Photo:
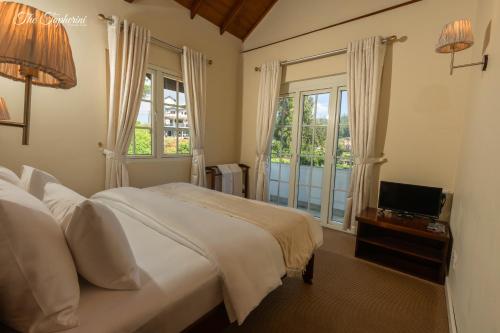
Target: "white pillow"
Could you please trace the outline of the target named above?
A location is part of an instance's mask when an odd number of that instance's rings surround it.
[[[90,282],[98,286],[109,289],[126,290],[140,289],[140,272],[125,234],[117,217],[107,206],[91,200],[87,200],[76,207],[70,222],[65,229],[65,236],[74,258],[78,273]]]
[[[57,178],[46,172],[29,166],[23,165],[21,175],[21,179],[20,183],[23,188],[37,198],[41,200],[43,199],[44,192],[44,188],[47,183],[54,183],[61,184]]]
[[[86,198],[61,184],[53,183],[47,183],[44,188],[44,192],[42,201],[45,203],[52,213],[58,223],[59,223],[64,230],[71,219],[76,206],[85,201]]]
[[[3,180],[12,184],[19,186],[20,182],[20,180],[18,176],[12,171],[11,170],[4,167],[0,166],[0,180]]]
[[[44,204],[22,189],[12,184],[0,180],[0,304],[0,321],[20,332],[50,332],[68,329],[78,325],[78,319],[75,313],[79,302],[79,289],[77,273],[70,253],[61,230],[48,209]]]

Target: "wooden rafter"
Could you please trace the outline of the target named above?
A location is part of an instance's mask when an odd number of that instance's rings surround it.
[[[269,4],[265,11],[262,14],[253,24],[244,37],[243,40],[245,40],[257,26],[261,21],[267,14],[278,0],[272,0]]]
[[[224,20],[220,26],[220,34],[222,35],[237,16],[243,7],[246,1],[244,0],[238,0],[235,5],[231,8],[231,10],[228,15],[224,18]]]
[[[191,19],[195,19],[194,18],[198,12],[202,4],[203,0],[194,0],[190,9],[191,17]]]

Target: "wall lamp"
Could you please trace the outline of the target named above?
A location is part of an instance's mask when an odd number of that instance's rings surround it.
[[[22,123],[8,120],[0,120],[0,125],[5,126],[18,127],[23,129],[22,145],[29,145],[29,136],[31,105],[31,97],[32,85],[36,85],[55,88],[69,89],[77,85],[75,66],[68,37],[65,28],[48,14],[33,7],[23,4],[5,1],[0,3],[0,76],[25,83],[24,111],[24,119]]]
[[[471,21],[468,19],[463,19],[452,22],[446,25],[443,29],[436,48],[436,52],[441,53],[451,53],[450,75],[452,75],[455,69],[474,66],[482,66],[482,70],[486,71],[488,64],[488,55],[483,55],[483,62],[478,62],[460,65],[455,65],[454,63],[455,53],[466,49],[470,47],[474,44],[474,37],[473,37]]]

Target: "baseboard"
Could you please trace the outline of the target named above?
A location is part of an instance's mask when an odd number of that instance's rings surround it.
[[[449,332],[452,333],[458,333],[456,323],[453,304],[450,287],[448,278],[446,278],[445,283],[445,289],[447,308],[448,316],[449,328]]]

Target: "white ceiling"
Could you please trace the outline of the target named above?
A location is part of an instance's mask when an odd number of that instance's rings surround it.
[[[339,22],[375,11],[408,1],[406,0],[279,0],[251,34],[244,43],[244,50],[257,46],[282,39]]]

